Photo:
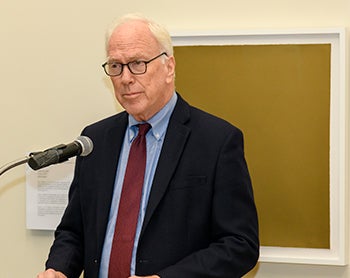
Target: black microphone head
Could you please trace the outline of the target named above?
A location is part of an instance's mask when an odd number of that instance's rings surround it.
[[[89,137],[85,136],[80,136],[74,141],[77,142],[81,145],[82,150],[81,151],[80,156],[86,156],[90,154],[92,152],[93,148],[93,143],[91,139]]]

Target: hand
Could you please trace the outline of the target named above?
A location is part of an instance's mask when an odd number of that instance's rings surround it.
[[[161,278],[157,275],[153,275],[151,276],[131,276],[128,278]]]
[[[67,278],[63,273],[56,271],[53,269],[49,269],[45,271],[38,274],[37,277],[38,278]]]

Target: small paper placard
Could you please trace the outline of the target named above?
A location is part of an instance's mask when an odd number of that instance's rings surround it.
[[[26,225],[27,229],[48,230],[55,230],[60,221],[68,202],[68,191],[73,178],[75,161],[75,157],[63,163],[52,165],[48,167],[34,171],[27,164],[26,169]]]

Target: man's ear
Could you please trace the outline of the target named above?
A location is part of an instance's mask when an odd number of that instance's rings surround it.
[[[167,62],[166,60],[168,71],[168,77],[175,78],[175,67],[176,65],[175,58],[174,56],[170,56],[169,58],[168,56]]]

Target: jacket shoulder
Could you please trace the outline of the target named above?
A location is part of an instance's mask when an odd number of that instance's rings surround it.
[[[97,133],[105,131],[111,128],[120,126],[126,123],[127,123],[127,114],[124,110],[123,112],[116,114],[100,120],[89,125],[84,128],[82,134],[88,133]]]
[[[221,133],[226,130],[226,131],[242,133],[242,132],[237,126],[230,122],[220,117],[196,107],[189,104],[181,98],[178,106],[182,107],[179,112],[183,115],[188,115],[187,119],[183,122],[187,124],[185,125],[191,126],[195,128],[201,128],[214,131]]]

